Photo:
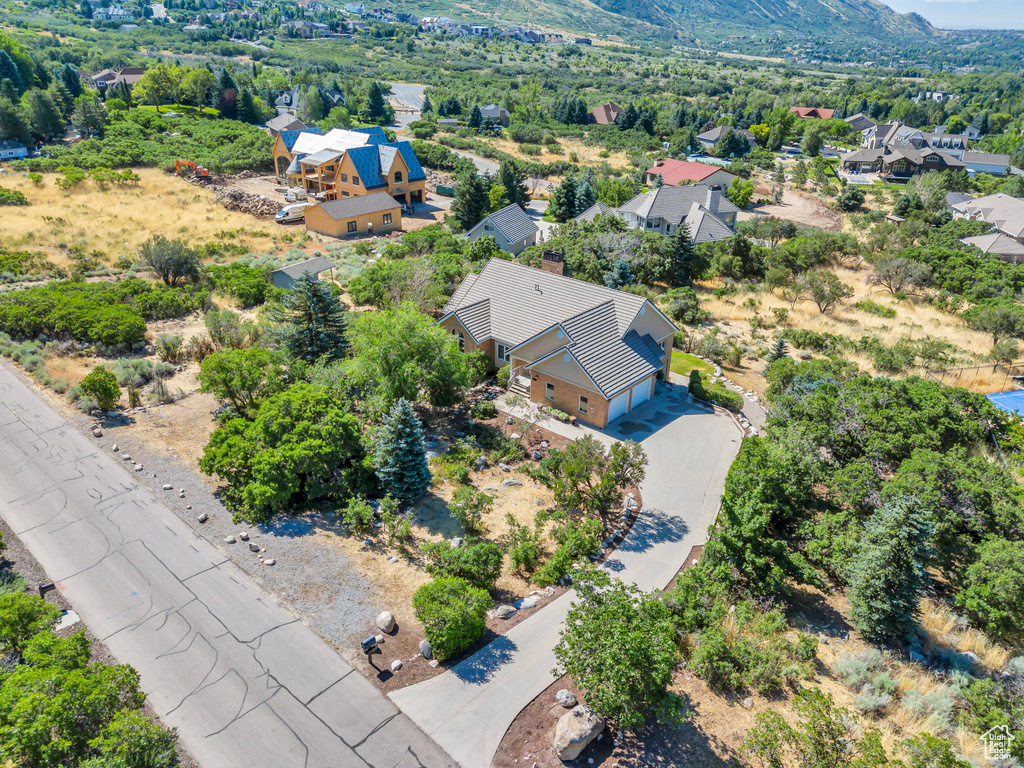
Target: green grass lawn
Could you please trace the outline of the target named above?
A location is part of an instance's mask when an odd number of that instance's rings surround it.
[[[715,370],[712,364],[690,354],[677,351],[673,351],[671,367],[671,371],[677,374],[688,377],[692,370],[696,369],[707,375],[714,375]]]
[[[160,114],[173,111],[182,114],[196,114],[200,111],[195,107],[190,105],[178,104],[172,104],[170,105],[161,105],[157,107],[150,105],[139,105],[135,108],[162,113]],[[215,117],[219,116],[219,110],[205,106],[201,111],[202,116]]]

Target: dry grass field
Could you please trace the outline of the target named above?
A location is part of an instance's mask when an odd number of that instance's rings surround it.
[[[220,238],[259,251],[272,250],[286,236],[294,236],[294,230],[276,229],[274,222],[262,222],[247,214],[227,210],[215,200],[212,192],[157,169],[137,169],[141,179],[137,186],[100,188],[89,179],[70,191],[63,191],[54,184],[57,174],[43,174],[42,184],[36,185],[24,174],[7,172],[0,177],[0,185],[20,191],[31,201],[29,206],[0,208],[0,245],[42,252],[57,266],[68,266],[70,251],[85,253],[101,250],[112,262],[122,255],[134,255],[139,245],[154,234],[184,238],[198,245]]]

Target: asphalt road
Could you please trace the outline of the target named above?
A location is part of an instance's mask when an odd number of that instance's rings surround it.
[[[427,85],[419,84],[391,83],[391,87],[392,93],[397,100],[411,108],[417,112],[421,111],[424,105],[424,92]]]
[[[6,363],[0,362],[0,512],[86,623],[119,661],[136,667],[151,704],[167,725],[177,728],[182,743],[204,768],[275,768],[368,766],[394,768],[454,766],[450,758],[375,688],[302,623],[138,483],[116,457],[79,432],[53,410]]]

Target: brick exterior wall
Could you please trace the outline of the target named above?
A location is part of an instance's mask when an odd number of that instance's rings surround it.
[[[601,428],[607,426],[608,400],[601,395],[565,381],[551,377],[541,372],[535,371],[531,378],[531,400],[540,406],[552,406],[591,425]],[[590,412],[586,416],[579,412],[579,396],[586,396],[589,400]],[[549,382],[554,385],[554,401],[545,398],[546,386]]]

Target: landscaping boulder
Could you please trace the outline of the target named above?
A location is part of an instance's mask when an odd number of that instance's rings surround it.
[[[260,547],[255,543],[254,542],[250,542],[248,546],[249,546],[250,551],[254,553],[258,553],[260,551]]]
[[[518,480],[514,479],[504,479],[501,484],[504,487],[511,487],[522,486],[522,482]]]
[[[487,460],[484,456],[479,456],[476,460],[474,464],[475,471],[482,471],[488,468],[488,464]]]
[[[427,639],[422,639],[419,644],[419,649],[422,656],[426,659],[432,659],[432,647]]]
[[[231,535],[229,535],[224,538],[224,542],[227,544],[233,544],[237,541],[236,540],[235,536]]]
[[[376,622],[377,627],[382,631],[389,634],[395,628],[395,620],[393,614],[387,611],[383,611],[378,616]]]
[[[516,601],[515,606],[518,609],[527,609],[534,608],[537,603],[537,597],[528,597]]]
[[[402,660],[396,659],[391,663],[390,667],[393,672],[395,672],[401,669],[403,665]]]
[[[576,706],[578,702],[574,693],[567,689],[561,689],[556,692],[555,698],[557,703],[561,706],[567,708],[571,708]]]
[[[501,619],[506,619],[513,615],[516,611],[516,609],[510,605],[504,604],[499,604],[494,610],[494,617]]]
[[[553,747],[556,754],[562,761],[574,760],[605,728],[605,720],[585,705],[578,705],[561,717],[557,723]]]
[[[208,521],[209,517],[207,513],[203,512],[198,515],[197,519],[199,523],[205,523]]]

